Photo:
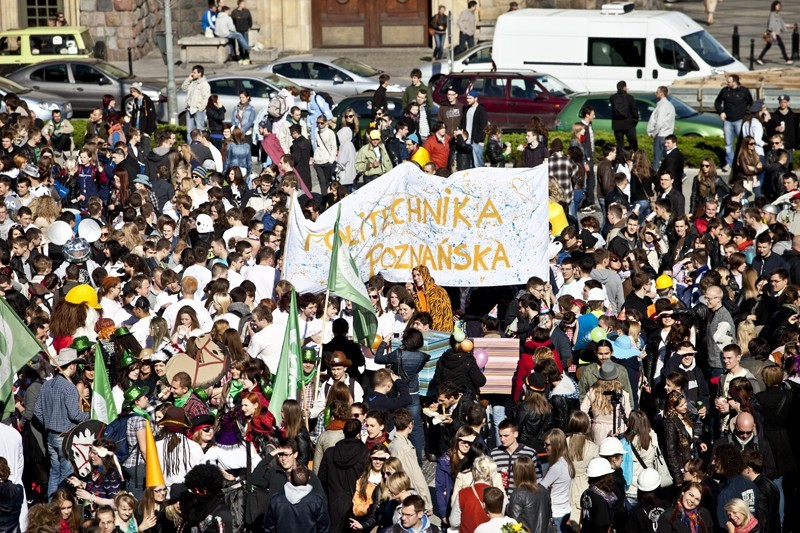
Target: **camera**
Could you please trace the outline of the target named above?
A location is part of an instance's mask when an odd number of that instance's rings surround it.
[[[610,390],[612,391],[607,391],[603,392],[603,395],[609,396],[609,399],[612,405],[619,405],[622,400],[622,391],[614,390]]]

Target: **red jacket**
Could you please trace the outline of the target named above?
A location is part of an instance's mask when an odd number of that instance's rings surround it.
[[[423,146],[429,153],[432,162],[436,165],[437,169],[445,168],[448,166],[449,156],[449,146],[450,136],[445,134],[444,142],[440,142],[435,133],[427,138]]]

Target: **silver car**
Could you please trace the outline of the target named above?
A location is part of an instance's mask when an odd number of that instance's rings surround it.
[[[422,79],[430,88],[437,82],[439,78],[452,72],[484,72],[492,70],[492,60],[491,56],[492,46],[491,42],[479,45],[454,56],[453,64],[451,69],[448,59],[431,61],[419,66],[422,75]]]
[[[252,74],[224,75],[207,77],[212,94],[217,94],[227,113],[231,114],[233,110],[239,103],[239,93],[243,90],[248,91],[251,97],[251,102],[256,111],[267,107],[270,99],[278,93],[282,88],[295,87],[299,90],[303,88],[290,80],[274,74],[266,74],[256,73]],[[162,89],[158,107],[158,120],[162,122],[169,122],[168,108],[166,100],[166,89]],[[180,124],[185,124],[186,92],[179,90],[177,94],[177,106]]]
[[[259,68],[262,72],[268,72],[278,74],[291,80],[298,84],[316,91],[322,91],[336,93],[345,96],[351,96],[368,92],[373,92],[379,87],[378,79],[382,71],[358,61],[344,57],[332,57],[319,56],[315,57],[303,57],[287,58]],[[388,92],[402,92],[404,88],[395,84],[390,84]]]
[[[26,88],[6,78],[0,77],[0,98],[4,98],[8,93],[14,93],[27,104],[29,109],[35,113],[36,117],[46,122],[52,118],[52,112],[59,109],[62,113],[63,118],[71,119],[73,115],[72,105],[68,100],[57,95]]]
[[[132,103],[130,88],[137,78],[109,63],[96,59],[66,59],[41,62],[24,67],[8,75],[9,79],[31,89],[39,90],[58,95],[71,101],[75,116],[83,117],[88,116],[94,108],[101,107],[103,95],[109,94],[115,97],[118,108],[129,114]],[[159,89],[152,85],[143,83],[142,90],[156,104],[159,98]]]

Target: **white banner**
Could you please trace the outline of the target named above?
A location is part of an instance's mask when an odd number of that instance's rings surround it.
[[[356,263],[363,281],[380,272],[387,281],[400,282],[410,281],[412,267],[423,263],[429,268],[437,284],[445,286],[490,286],[523,284],[533,275],[548,279],[548,186],[547,163],[535,168],[506,169],[482,168],[458,172],[446,179],[425,174],[413,163],[404,163],[343,199],[341,205],[340,234]],[[299,293],[324,291],[327,283],[333,232],[337,209],[328,209],[313,223],[305,219],[295,199],[289,222],[283,266],[284,278],[293,283]]]

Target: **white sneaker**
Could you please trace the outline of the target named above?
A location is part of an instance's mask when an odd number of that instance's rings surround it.
[[[251,63],[252,62],[248,59],[245,59],[240,62],[240,63],[244,65],[250,65]]]

